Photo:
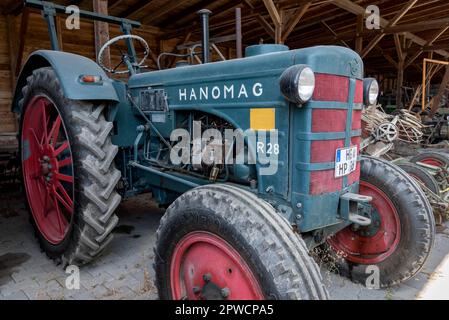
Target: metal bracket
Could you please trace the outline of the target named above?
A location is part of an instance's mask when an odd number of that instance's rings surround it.
[[[42,10],[42,15],[47,22],[51,44],[52,50],[59,51],[60,49],[56,27],[55,22],[56,13],[56,9],[54,3],[48,2],[43,2],[42,5],[43,5]]]
[[[367,226],[371,224],[371,219],[365,216],[358,214],[364,209],[363,207],[367,205],[372,201],[372,197],[353,193],[346,193],[340,196],[340,214],[344,219],[352,222],[357,225],[362,226]]]

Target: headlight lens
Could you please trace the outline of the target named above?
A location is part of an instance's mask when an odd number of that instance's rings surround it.
[[[280,87],[283,94],[288,100],[292,102],[297,104],[301,104],[305,103],[311,99],[313,95],[315,87],[315,76],[313,70],[309,67],[305,65],[295,65],[285,70],[281,76],[280,81]]]
[[[377,101],[377,100],[379,93],[379,85],[376,79],[372,78],[367,78],[365,79],[364,80],[364,101],[366,105],[374,105]]]

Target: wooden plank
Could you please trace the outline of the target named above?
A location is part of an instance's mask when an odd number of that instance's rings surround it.
[[[26,35],[28,28],[29,16],[29,12],[30,12],[28,8],[25,8],[22,13],[19,37],[19,44],[17,52],[16,69],[16,76],[19,75],[22,66],[22,62],[23,58],[25,45]]]
[[[274,0],[263,0],[263,1],[268,12],[275,26],[275,27],[279,27],[282,23],[281,17],[273,1]]]
[[[98,55],[101,48],[109,39],[109,28],[108,24],[100,21],[95,21],[94,23],[95,45],[95,49],[97,59]],[[107,15],[108,13],[108,0],[93,0],[93,8],[94,12],[95,12]],[[103,63],[107,66],[111,65],[111,57],[109,47],[103,52]]]
[[[177,0],[175,1],[166,1],[166,4],[161,7],[157,10],[154,11],[145,18],[141,20],[143,24],[148,24],[152,25],[156,20],[177,8],[185,4],[191,0]],[[146,7],[144,7],[139,9],[139,10],[144,11]]]

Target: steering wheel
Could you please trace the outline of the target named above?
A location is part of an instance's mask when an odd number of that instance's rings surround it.
[[[148,44],[142,37],[135,35],[121,35],[111,39],[104,44],[101,48],[98,55],[97,61],[101,68],[110,73],[115,74],[125,74],[131,72],[128,70],[117,71],[118,67],[124,63],[124,57],[126,56],[116,44],[118,42],[122,40],[130,39],[132,40],[136,40],[141,43],[144,49],[144,56],[139,63],[135,63],[138,67],[142,66],[145,61],[150,53],[150,49]],[[106,49],[112,45],[116,46],[122,55],[121,62],[113,68],[105,66],[103,62],[103,56]]]

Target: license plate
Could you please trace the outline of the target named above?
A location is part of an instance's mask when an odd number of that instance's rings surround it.
[[[336,150],[335,171],[335,176],[336,178],[348,175],[356,169],[357,161],[357,146],[353,146],[348,148],[341,148]]]

